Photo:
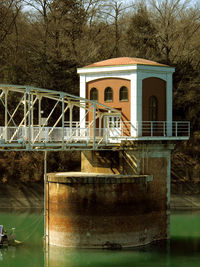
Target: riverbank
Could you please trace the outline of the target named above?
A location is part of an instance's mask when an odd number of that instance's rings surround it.
[[[11,209],[32,208],[36,209],[39,208],[43,208],[44,201],[43,192],[43,183],[31,183],[29,184],[21,183],[19,184],[14,185],[6,184],[0,184],[0,209],[5,209],[3,208]]]
[[[20,183],[22,184],[14,185],[4,184],[0,184],[0,209],[19,209],[24,208],[35,209],[39,208],[39,209],[43,208],[44,203],[43,192],[43,183],[32,183],[28,184]],[[171,210],[200,210],[200,194],[191,194],[187,191],[182,191],[184,192],[174,193],[172,191],[171,198]]]
[[[196,195],[192,195],[178,194],[172,194],[171,197],[171,209],[172,211],[181,210],[200,210],[200,194]]]
[[[182,180],[181,182],[180,178],[178,181],[174,180],[172,180],[171,185],[171,210],[200,210],[200,183],[199,179],[193,180]]]

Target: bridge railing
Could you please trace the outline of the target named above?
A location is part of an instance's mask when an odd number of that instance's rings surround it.
[[[150,139],[154,140],[159,139],[171,139],[169,138],[177,139],[181,138],[185,139],[189,138],[190,134],[190,123],[181,121],[182,122],[154,122],[152,121],[138,122],[134,125],[127,121],[122,121],[120,126],[115,127],[115,125],[110,124],[108,128],[97,128],[94,130],[91,125],[84,128],[80,128],[76,123],[74,127],[47,127],[31,126],[27,127],[23,126],[19,127],[0,127],[0,143],[14,143],[12,142],[24,143],[28,142],[34,144],[34,143],[43,142],[47,143],[62,142],[68,143],[73,142],[94,142],[94,138],[97,144],[104,143],[115,143],[118,141],[125,139],[133,138],[145,140],[145,139],[149,140]]]
[[[122,130],[121,136],[124,136],[147,137],[189,137],[190,135],[190,122],[182,121],[174,121],[170,122],[162,121],[147,121],[137,122],[133,124],[129,121],[122,121],[121,126],[121,132]]]

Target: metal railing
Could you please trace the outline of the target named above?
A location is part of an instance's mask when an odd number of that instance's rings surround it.
[[[121,136],[124,136],[147,137],[189,137],[190,135],[190,122],[180,121],[176,122],[172,121],[173,122],[159,121],[147,121],[137,122],[133,124],[129,121],[122,121],[121,124],[121,132],[122,130]]]
[[[74,142],[94,142],[94,139],[97,144],[104,143],[114,143],[118,140],[120,143],[120,140],[132,138],[145,140],[145,138],[154,140],[159,139],[168,139],[172,138],[175,139],[184,138],[189,138],[190,134],[190,122],[172,122],[156,121],[158,122],[148,121],[138,122],[134,124],[128,121],[122,121],[120,125],[112,125],[110,124],[108,128],[99,128],[93,129],[93,125],[87,123],[87,127],[81,129],[78,125],[78,122],[73,122],[73,127],[47,127],[31,126],[27,127],[23,126],[17,127],[0,127],[0,144],[17,142],[18,143],[31,143],[33,144],[42,142],[47,143],[63,142],[67,143]]]

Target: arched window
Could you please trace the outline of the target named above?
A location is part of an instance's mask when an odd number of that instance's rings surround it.
[[[128,88],[126,86],[122,86],[120,89],[119,96],[119,100],[122,101],[128,101]]]
[[[157,121],[158,119],[158,100],[156,96],[150,96],[149,101],[149,120],[152,121]]]
[[[112,102],[113,100],[113,91],[111,87],[106,87],[104,93],[104,101],[107,102]]]
[[[91,100],[98,101],[98,90],[97,89],[93,87],[90,91],[90,98]]]

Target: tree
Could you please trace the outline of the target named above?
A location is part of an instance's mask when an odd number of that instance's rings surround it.
[[[20,1],[14,0],[2,0],[0,4],[0,44],[6,39],[7,35],[11,34],[13,30],[14,25],[17,17],[20,10]]]
[[[121,33],[122,35],[120,24],[120,20],[122,17],[125,11],[126,10],[133,6],[133,4],[129,5],[125,4],[124,6],[124,1],[115,0],[113,1],[107,1],[104,5],[104,9],[102,10],[102,14],[104,14],[104,19],[106,19],[114,28],[114,39],[112,51],[110,57],[116,57],[120,56],[120,48],[119,50],[120,45]]]
[[[11,45],[9,39],[12,33],[14,32],[17,18],[20,12],[21,8],[20,1],[16,0],[2,0],[0,4],[0,80],[3,81],[4,77],[4,68],[10,56],[12,46]]]
[[[200,12],[196,8],[196,10],[189,8],[189,1],[185,0],[184,2],[180,0],[163,0],[159,1],[155,0],[150,0],[152,17],[154,18],[154,22],[156,26],[157,32],[157,36],[156,36],[158,48],[160,50],[160,54],[164,61],[168,64],[174,61],[183,56],[185,51],[187,54],[187,49],[190,42],[192,38],[199,29],[200,26],[198,20],[199,22]]]
[[[131,53],[142,58],[155,59],[158,57],[159,52],[157,48],[157,30],[149,12],[148,12],[147,8],[143,3],[139,3],[136,13],[133,14],[130,20],[129,26],[127,32],[128,47],[129,46],[131,46]]]

